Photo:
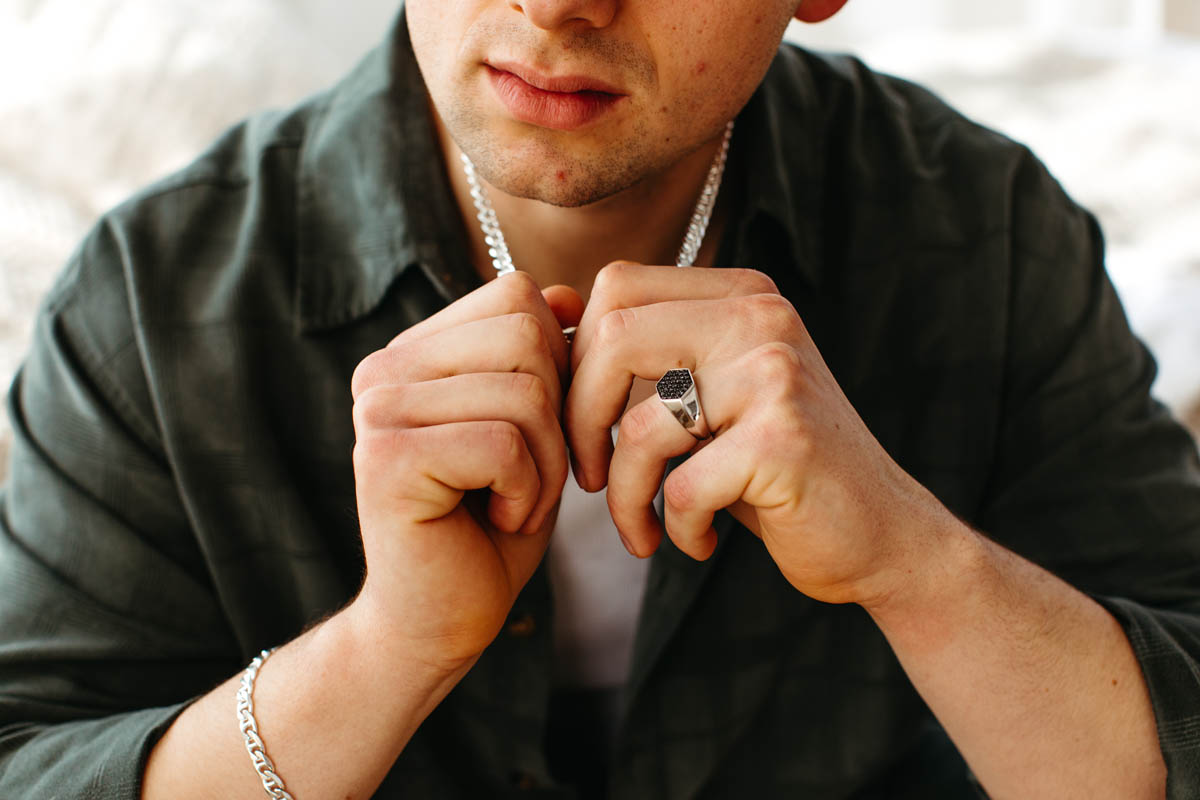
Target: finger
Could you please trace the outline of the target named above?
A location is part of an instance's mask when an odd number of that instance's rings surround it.
[[[652,553],[658,546],[663,530],[652,505],[670,459],[688,452],[694,455],[712,443],[711,439],[699,441],[683,427],[657,396],[651,396],[628,410],[622,418],[608,473],[607,499],[613,520],[636,554],[644,556]],[[714,431],[723,431],[735,426],[759,393],[757,387],[760,377],[752,365],[760,360],[755,352],[744,358],[705,368],[694,373],[697,394],[706,419]],[[685,542],[680,548],[697,557],[706,557],[704,543]]]
[[[727,433],[709,442],[669,475],[664,485],[664,523],[667,533],[679,549],[700,561],[708,558],[716,547],[717,539],[712,523],[716,512],[734,505],[745,495],[756,474],[757,454],[748,436],[749,427],[734,425]]]
[[[608,431],[626,405],[633,376],[656,382],[668,369],[684,366],[696,371],[706,364],[732,359],[768,341],[799,341],[806,335],[792,306],[778,295],[762,294],[715,300],[684,300],[610,311],[598,325],[590,347],[573,374],[563,413],[581,487],[591,492],[603,487],[612,447]]]
[[[561,328],[577,327],[585,311],[585,303],[580,295],[574,288],[563,285],[554,285],[543,290],[542,294]]]
[[[477,372],[527,372],[540,378],[551,391],[556,410],[561,407],[561,382],[543,333],[543,328],[536,316],[524,311],[476,320],[452,327],[419,339],[399,341],[367,356],[356,368],[351,385],[353,398],[357,399],[366,389],[382,385],[412,383]]]
[[[669,459],[690,451],[697,445],[697,440],[685,430],[655,396],[630,408],[622,417],[609,471],[606,496],[611,516],[626,546],[635,556],[646,557],[655,552],[661,540],[663,528],[653,507]]]
[[[393,339],[392,344],[426,337],[476,320],[522,312],[534,315],[540,323],[549,350],[561,376],[565,376],[568,365],[567,347],[562,335],[562,329],[536,282],[526,273],[518,271],[499,276],[435,314],[413,325]]]
[[[585,313],[579,323],[571,354],[572,370],[576,367],[590,346],[600,320],[611,311],[621,308],[628,308],[675,300],[717,299],[758,294],[779,294],[773,280],[756,270],[728,268],[686,268],[644,265],[631,262],[615,262],[603,268],[595,279]]]
[[[416,383],[378,386],[363,392],[355,403],[353,411],[356,431],[389,428],[425,427],[463,421],[504,420],[517,426],[533,458],[540,482],[540,494],[523,530],[536,530],[550,513],[561,495],[568,471],[566,445],[549,388],[536,376],[523,372],[509,373],[475,373]]]
[[[699,449],[666,479],[664,486],[664,522],[667,533],[685,552],[701,558],[717,544],[711,521],[716,511],[729,508],[745,526],[761,536],[761,514],[794,505],[801,491],[799,484],[810,445],[809,418],[821,401],[809,391],[812,385],[801,354],[782,342],[768,342],[736,359],[710,368],[696,381],[704,413],[721,433]]]
[[[466,491],[487,488],[492,492],[488,507],[488,519],[499,531],[516,532],[524,525],[540,494],[540,480],[532,457],[518,428],[510,422],[492,420],[460,422],[419,428],[374,430],[355,444],[355,479],[375,498],[383,497],[395,512],[415,523],[439,519],[452,512],[461,502]]]

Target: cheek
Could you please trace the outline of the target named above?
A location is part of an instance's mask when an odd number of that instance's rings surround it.
[[[439,59],[437,43],[438,39],[439,15],[434,4],[410,0],[406,5],[406,16],[408,29],[415,56],[423,74],[427,80],[439,74],[438,63]]]
[[[671,27],[673,35],[664,53],[661,47],[657,56],[659,65],[670,65],[669,70],[660,70],[664,91],[672,96],[679,113],[701,113],[705,110],[732,112],[746,101],[760,82],[777,49],[791,15],[785,6],[775,6],[765,9],[753,8],[735,13],[705,15],[701,13],[680,17]]]
[[[417,60],[427,84],[434,84],[446,78],[454,68],[459,46],[471,21],[478,13],[480,3],[476,0],[407,0],[405,10],[410,37]]]

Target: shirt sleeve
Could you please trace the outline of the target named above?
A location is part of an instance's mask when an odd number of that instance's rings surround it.
[[[1096,598],[1123,626],[1148,684],[1168,773],[1169,798],[1200,797],[1200,463],[1193,438],[1149,392],[1157,369],[1149,352],[1132,333],[1105,270],[1102,238],[1094,218],[1073,203],[1037,161],[1029,156],[1016,174],[1012,204],[1013,242],[1004,386],[994,465],[978,525],[985,533]]]
[[[119,236],[103,224],[86,239],[38,314],[31,350],[11,388],[8,405],[14,436],[9,484],[0,493],[0,750],[0,797],[10,800],[57,797],[121,800],[138,799],[145,758],[153,744],[189,701],[236,671],[238,654],[172,478],[170,463],[156,430],[152,400],[141,371],[136,329],[125,294]],[[230,697],[230,726],[235,724],[235,700]]]

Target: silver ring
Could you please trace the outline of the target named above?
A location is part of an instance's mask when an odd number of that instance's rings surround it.
[[[710,434],[700,403],[694,377],[688,368],[671,369],[663,375],[657,383],[656,388],[659,399],[686,430],[697,439],[701,440],[709,438]]]

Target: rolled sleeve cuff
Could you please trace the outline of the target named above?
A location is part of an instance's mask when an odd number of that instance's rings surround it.
[[[84,800],[139,800],[145,763],[153,746],[190,702],[168,707],[147,709],[115,716],[39,728],[31,734],[30,730],[0,733],[0,752],[13,748],[0,763],[0,795],[8,800],[31,800],[52,797],[69,797]],[[231,699],[231,725],[234,725]]]
[[[1156,719],[1159,741],[1167,771],[1167,800],[1186,800],[1200,796],[1200,616],[1176,611],[1155,610],[1126,599],[1098,596],[1093,596],[1122,626],[1139,663],[1148,689]]]

